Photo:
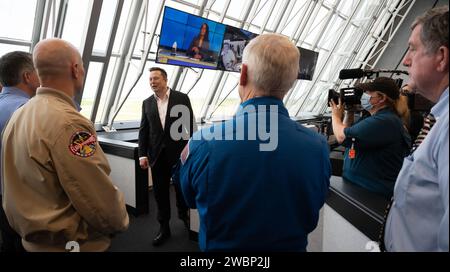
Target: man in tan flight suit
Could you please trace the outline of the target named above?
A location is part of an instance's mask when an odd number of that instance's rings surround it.
[[[113,185],[109,176],[110,168],[107,160],[98,142],[95,130],[91,122],[77,112],[72,97],[78,92],[82,90],[85,73],[81,56],[73,46],[63,40],[55,39],[48,39],[37,44],[33,53],[33,60],[39,76],[41,85],[35,97],[13,115],[4,131],[2,156],[4,192],[3,205],[9,223],[22,238],[22,243],[27,251],[65,251],[67,245],[78,243],[81,251],[106,251],[110,244],[111,235],[127,229],[129,221],[122,193]]]

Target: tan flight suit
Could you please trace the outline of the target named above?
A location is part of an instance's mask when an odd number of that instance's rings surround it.
[[[110,169],[108,162],[96,138],[96,134],[92,123],[76,111],[72,99],[60,91],[47,88],[38,88],[36,96],[14,114],[5,129],[3,137],[2,161],[3,167],[3,206],[10,224],[22,238],[22,243],[27,251],[65,251],[67,242],[74,241],[79,243],[81,251],[104,251],[110,246],[110,235],[127,229],[129,222],[123,195],[113,184],[109,177]]]

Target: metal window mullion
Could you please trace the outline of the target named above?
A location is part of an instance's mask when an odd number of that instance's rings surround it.
[[[41,30],[41,34],[40,38],[42,39],[46,39],[47,38],[47,34],[50,18],[51,16],[52,18],[52,7],[55,6],[55,0],[50,0],[46,2],[46,6],[45,17],[44,15],[45,20],[43,24],[43,26]]]
[[[362,46],[367,39],[367,36],[371,30],[375,26],[378,19],[383,12],[381,11],[385,10],[382,8],[386,6],[386,4],[387,0],[383,0],[379,7],[373,15],[372,13],[371,20],[364,32],[361,36],[359,40],[355,45],[353,48],[352,53],[349,57],[346,64],[344,65],[343,69],[345,69],[350,68],[354,63],[355,58],[356,60],[357,52],[361,50]],[[342,85],[342,80],[341,83]]]
[[[261,0],[256,0],[253,6],[254,6],[254,9],[251,9],[252,12],[251,13],[250,20],[248,20],[248,24],[246,24],[246,27],[249,28],[252,23],[259,13],[264,7],[267,4],[268,0],[263,1],[265,2],[261,5],[261,1]],[[261,6],[261,8],[259,8],[260,4]]]
[[[285,11],[289,12],[287,13],[285,12],[283,17],[282,17],[280,22],[278,26],[279,27],[275,29],[275,32],[279,33],[283,33],[282,32],[286,26],[288,20],[292,13],[293,9],[295,5],[295,1],[288,0],[287,2],[287,6],[285,7]]]
[[[31,42],[31,46],[30,50],[32,51],[35,45],[39,42],[41,34],[42,26],[43,26],[45,10],[47,0],[38,0],[37,2],[35,16],[33,27]]]
[[[297,31],[295,31],[292,37],[292,41],[293,40],[295,44],[297,44],[300,36],[311,15],[311,13],[314,9],[315,6],[317,2],[313,0],[310,0],[308,5],[303,14],[300,18],[297,27]]]
[[[100,16],[103,2],[103,0],[90,0],[88,10],[89,17],[87,26],[85,25],[82,42],[81,45],[82,45],[81,52],[85,74],[87,75],[89,71],[90,60],[92,53]],[[77,92],[74,99],[77,103],[81,104],[82,96],[84,91],[84,87],[81,92]],[[84,80],[88,79],[86,76]]]
[[[31,42],[29,41],[21,40],[17,39],[1,38],[0,36],[0,43],[3,44],[15,45],[22,46],[31,46]]]
[[[317,17],[317,15],[321,8],[323,3],[323,0],[319,0],[321,1],[315,2],[315,4],[314,8],[311,13],[311,14],[308,18],[308,20],[298,40],[299,42],[300,40],[300,45],[304,43],[302,42],[305,40],[309,33],[313,23]],[[309,18],[313,18],[312,20]]]
[[[69,0],[61,0],[56,21],[56,23],[54,26],[53,37],[60,38],[62,37],[63,30],[64,28],[65,20],[67,12],[68,4]]]
[[[112,82],[110,85],[109,92],[106,105],[104,109],[104,113],[102,117],[102,124],[106,125],[108,121],[109,115],[111,113],[114,102],[118,92],[119,87],[125,79],[124,78],[127,73],[124,73],[125,69],[125,64],[131,56],[129,51],[130,51],[132,40],[135,35],[139,30],[137,26],[138,22],[142,17],[140,16],[143,5],[143,0],[134,0],[133,4],[128,15],[127,23],[124,31],[125,35],[122,41],[121,51],[120,56],[116,64]]]
[[[376,60],[374,61],[373,66],[374,67],[375,67],[381,57],[392,40],[393,36],[395,36],[395,35],[402,24],[406,16],[409,12],[411,9],[415,1],[411,1],[414,2],[411,4],[410,5],[405,13],[405,16],[402,16],[399,23],[397,25],[394,30],[391,34],[388,40],[384,46],[382,50],[379,54]],[[394,17],[392,23],[393,25],[395,22],[395,17],[397,16],[392,16]],[[397,15],[400,9],[397,9],[397,13],[396,13]],[[402,3],[404,2],[403,0]]]
[[[369,38],[366,38],[361,46],[361,48],[366,48],[371,41],[373,43],[369,37],[373,37],[376,41],[375,42],[380,38],[376,36],[375,35],[375,31],[381,23],[381,17],[382,19],[387,11],[387,9],[386,8],[382,8],[381,12],[376,16],[377,18],[376,22],[374,23],[369,31],[366,36]],[[363,50],[360,50],[356,55],[354,60],[358,61],[359,60]],[[365,59],[367,60],[373,50],[376,50],[375,46],[369,53],[366,53]],[[384,5],[380,5],[380,7],[386,7],[385,3]],[[365,66],[366,65],[361,66],[364,68]],[[385,0],[384,3],[386,2]]]
[[[325,32],[334,16],[336,11],[336,7],[340,4],[341,0],[337,0],[333,8],[329,9],[329,13],[326,21],[319,32],[320,33],[313,42],[312,46],[312,50],[314,50],[316,49],[319,42],[322,38]]]
[[[318,74],[313,82],[312,86],[316,86],[317,82],[320,81],[319,79],[323,72],[327,64],[333,55],[337,47],[341,42],[347,29],[352,25],[352,20],[354,16],[358,10],[361,3],[361,0],[360,0],[357,5],[355,9],[353,11],[350,17],[347,18],[347,22],[339,36],[339,37],[332,49],[329,53],[327,59],[324,61],[322,66]],[[296,100],[295,104],[301,100],[303,97],[303,100],[298,109],[295,115],[297,116],[300,112],[303,107],[304,104],[315,88],[313,87],[308,90],[309,91],[302,95]]]
[[[319,72],[315,80],[313,81],[312,86],[314,86],[315,85],[325,69],[326,65],[331,58],[333,56],[334,52],[340,43],[343,38],[344,34],[351,24],[351,22],[354,16],[359,9],[361,4],[361,0],[359,0],[355,8],[350,16],[347,21],[345,26],[343,30],[340,34],[338,39],[331,50],[319,71]],[[302,103],[296,113],[295,116],[297,116],[302,108],[305,102],[311,93],[312,92],[312,88],[311,88],[302,102]],[[298,102],[299,100],[295,101]]]
[[[287,8],[291,5],[293,5],[291,1],[287,0],[282,1],[282,2],[276,18],[273,22],[272,25],[273,32],[274,32],[278,33],[278,29],[280,29],[283,23],[282,22],[287,20],[288,17],[293,8],[289,9]]]
[[[271,12],[267,12],[266,16],[263,21],[263,23],[260,28],[260,33],[258,34],[263,34],[263,33],[266,29],[268,22],[269,21],[271,16]],[[272,11],[274,8],[277,2],[276,0],[272,0],[272,2],[269,8],[269,11]]]
[[[139,81],[144,71],[147,60],[155,35],[158,24],[162,15],[162,12],[164,8],[165,0],[160,0],[159,4],[157,7],[157,15],[154,19],[153,23],[145,51],[141,58],[140,63],[136,77],[125,97],[122,102],[117,108],[114,114],[107,124],[111,130],[115,118],[127,100],[129,96]],[[148,6],[148,1],[147,3],[147,9],[145,9],[147,12]],[[135,37],[135,42],[137,41],[137,37]],[[119,102],[120,95],[117,99]],[[133,54],[130,52],[130,56]],[[141,22],[142,24],[142,19]],[[123,90],[123,85],[122,88]]]
[[[375,36],[375,32],[374,35],[375,42],[373,45],[371,50],[363,63],[363,67],[367,67],[368,66],[373,67],[373,65],[368,63],[376,56],[379,55],[384,46],[385,45],[381,46],[379,45],[383,42],[388,42],[383,39],[386,34],[386,33],[391,26],[391,22],[395,21],[395,16],[392,16],[386,23],[385,21],[385,25],[382,31],[379,35]],[[386,11],[388,12],[388,7],[386,7]]]
[[[282,30],[281,28],[281,32],[288,26],[306,5],[307,3],[308,5],[308,7],[304,10],[306,11],[311,3],[311,1],[308,1],[304,3],[300,7],[295,13],[290,20],[288,17],[287,20],[284,24]],[[298,21],[294,29],[298,29],[302,21],[303,17],[301,16],[300,16]],[[291,36],[292,39],[295,36],[296,30]],[[292,13],[293,12],[290,12],[290,16]],[[291,1],[294,2],[296,1]],[[295,7],[295,4],[294,5]]]
[[[103,92],[104,84],[109,66],[109,64],[111,57],[117,31],[120,20],[120,16],[123,8],[124,0],[118,0],[115,11],[113,25],[112,25],[107,48],[105,56],[92,56],[92,61],[102,62],[104,63],[97,90],[94,100],[93,108],[91,112],[90,120],[94,123],[96,119],[101,98]]]
[[[308,5],[305,10],[302,16],[300,16],[296,26],[297,31],[294,31],[294,32],[290,38],[294,41],[295,44],[297,44],[295,37],[297,36],[298,29],[303,28],[302,24],[304,24],[304,15],[306,15],[310,9],[313,1],[309,1]],[[298,80],[299,83],[295,84],[295,85],[287,94],[284,99],[285,103],[286,103],[289,101],[293,94],[294,94],[300,90],[302,83]]]
[[[133,60],[134,53],[136,49],[138,39],[141,32],[141,28],[143,24],[144,19],[148,10],[149,0],[144,0],[143,5],[138,17],[138,22],[136,26],[136,31],[133,31],[133,38],[131,39],[131,43],[129,49],[126,54],[127,54],[124,70],[123,75],[122,73],[120,84],[118,88],[118,92],[116,95],[113,108],[115,113],[120,105],[120,99],[124,90],[126,79],[125,79],[128,75],[129,70],[130,66],[134,66],[137,70],[136,64],[135,66],[132,60]],[[141,53],[139,60],[141,59],[143,53]],[[108,126],[110,123],[108,121]]]

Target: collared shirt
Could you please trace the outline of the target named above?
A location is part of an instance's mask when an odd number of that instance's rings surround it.
[[[331,169],[328,146],[324,137],[291,120],[288,112],[281,100],[271,97],[259,97],[245,101],[233,119],[196,132],[181,155],[182,165],[180,171],[180,186],[187,204],[190,208],[197,208],[200,215],[199,246],[202,251],[305,251],[307,243],[307,236],[317,225],[320,210],[324,203],[328,190]],[[262,143],[275,143],[274,148],[262,152]],[[254,135],[252,131],[260,133],[270,131],[269,139]]]
[[[380,110],[374,114],[356,123],[350,127],[344,129],[344,133],[346,138],[343,144],[346,148],[344,157],[343,178],[345,180],[363,187],[368,190],[382,195],[389,199],[392,197],[394,185],[403,162],[404,157],[409,153],[411,142],[410,137],[401,120],[394,111],[389,106]],[[352,146],[355,153],[354,157],[350,158],[349,153]]]
[[[394,202],[388,217],[386,226],[385,243],[388,251],[449,251],[449,121],[449,91],[448,86],[441,96],[437,104],[431,109],[431,113],[436,117],[436,122],[422,143],[413,154],[405,158],[394,189]]]
[[[161,124],[164,131],[165,123],[165,122],[167,111],[170,93],[170,88],[167,88],[167,91],[164,97],[160,98],[155,93],[155,97],[157,102],[158,111],[161,122]]]
[[[156,95],[154,95],[157,102],[158,111],[161,123],[163,129],[164,131],[165,125],[165,121],[167,113],[168,105],[170,94],[170,88],[167,88],[167,91],[164,97],[162,98],[161,98],[155,94]],[[143,157],[139,157],[139,160],[148,158],[145,156],[141,156]]]
[[[30,99],[29,95],[20,89],[13,87],[3,87],[2,91],[0,94],[0,139],[1,139],[1,135],[6,124],[11,117],[14,112],[23,105]],[[0,168],[0,183],[1,185],[1,166]],[[1,141],[0,142],[0,156],[1,154]],[[0,185],[0,196],[2,191],[1,187]],[[0,157],[0,167],[1,165],[1,155]]]

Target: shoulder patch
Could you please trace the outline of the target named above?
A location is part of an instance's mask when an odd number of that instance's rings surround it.
[[[96,146],[97,142],[96,136],[91,134],[90,132],[84,131],[80,131],[73,134],[70,140],[69,149],[71,153],[77,156],[85,158],[93,156],[96,150]]]

